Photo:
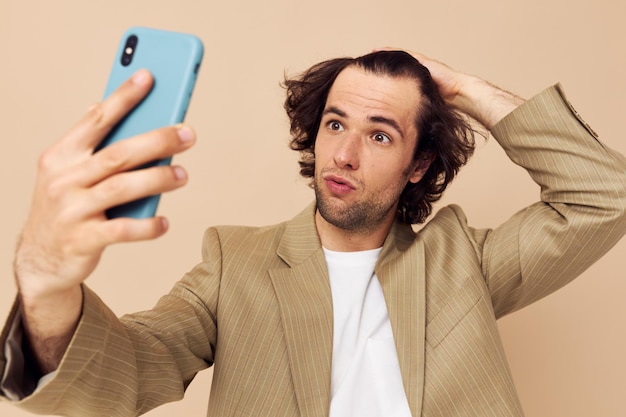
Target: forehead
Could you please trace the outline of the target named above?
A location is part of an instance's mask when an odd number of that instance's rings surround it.
[[[329,92],[326,106],[344,106],[343,111],[351,110],[357,113],[365,113],[370,116],[374,113],[379,113],[383,116],[388,117],[392,116],[399,121],[414,123],[417,117],[421,98],[417,81],[406,77],[396,77],[368,72],[356,66],[349,66],[339,73]]]

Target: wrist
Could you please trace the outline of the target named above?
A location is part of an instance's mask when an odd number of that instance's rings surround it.
[[[80,284],[68,283],[58,277],[49,265],[42,265],[41,257],[29,256],[24,249],[19,248],[14,263],[14,271],[24,323],[32,332],[50,335],[59,335],[67,332],[68,328],[72,328],[77,321],[82,309],[82,288]],[[34,261],[39,258],[39,262]]]
[[[82,311],[83,295],[81,286],[77,286],[68,290],[53,292],[35,294],[19,293],[22,315],[25,325],[31,334],[36,334],[44,338],[67,335],[68,333],[72,333],[80,317]]]
[[[74,308],[75,311],[81,309],[83,296],[82,287],[79,285],[68,289],[58,290],[34,291],[36,290],[24,291],[18,288],[18,296],[23,310],[35,313],[45,319],[45,316],[42,312],[61,308],[68,309],[72,306],[79,306]]]
[[[82,287],[64,293],[42,298],[30,299],[20,294],[22,323],[25,334],[28,351],[32,354],[37,366],[42,374],[46,374],[58,368],[76,330],[82,313]]]

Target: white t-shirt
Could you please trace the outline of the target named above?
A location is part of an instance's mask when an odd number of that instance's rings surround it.
[[[348,416],[371,417],[377,416],[392,417],[410,417],[410,411],[403,387],[396,349],[383,292],[374,270],[381,249],[377,249],[357,252],[335,252],[324,248],[329,274],[333,301],[334,325],[332,363],[330,417],[344,417]]]

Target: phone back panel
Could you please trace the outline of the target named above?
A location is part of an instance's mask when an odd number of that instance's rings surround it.
[[[139,69],[144,68],[150,71],[154,78],[153,88],[145,99],[112,130],[95,151],[114,142],[158,128],[182,122],[186,113],[203,53],[203,43],[194,35],[140,27],[134,27],[125,32],[117,50],[114,63],[105,89],[104,98],[108,96]],[[107,211],[107,217],[128,217],[141,218],[154,216],[159,199],[159,194],[115,207]],[[138,38],[129,64],[124,65],[121,58],[126,55],[123,50],[128,47],[127,40],[132,34]],[[152,165],[165,165],[171,163],[171,157],[145,165],[141,168]]]

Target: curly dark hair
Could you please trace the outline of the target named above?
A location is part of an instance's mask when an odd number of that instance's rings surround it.
[[[291,149],[301,152],[300,165],[300,174],[304,177],[313,178],[315,171],[315,158],[314,154],[316,137],[329,92],[338,74],[348,66],[355,66],[373,74],[402,78],[415,79],[422,97],[419,107],[416,111],[416,124],[418,135],[418,144],[414,152],[414,161],[424,155],[433,155],[434,159],[425,175],[417,184],[408,183],[400,196],[396,217],[401,221],[410,224],[423,223],[432,211],[432,204],[440,199],[444,191],[473,153],[475,144],[473,131],[464,117],[444,102],[427,68],[412,56],[404,51],[378,51],[356,58],[337,58],[318,63],[294,79],[285,78],[284,84],[287,94],[284,106],[291,123],[290,130],[292,137],[289,145]]]

